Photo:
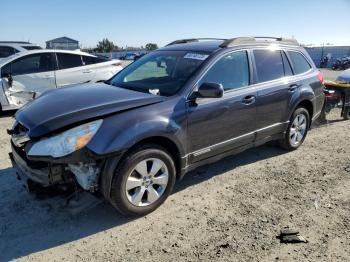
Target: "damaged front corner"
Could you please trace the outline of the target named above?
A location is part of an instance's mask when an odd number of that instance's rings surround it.
[[[97,164],[86,164],[81,163],[77,164],[68,164],[68,168],[66,168],[74,174],[77,181],[82,188],[89,191],[95,191],[97,188],[98,174],[100,173],[100,169],[95,165]]]

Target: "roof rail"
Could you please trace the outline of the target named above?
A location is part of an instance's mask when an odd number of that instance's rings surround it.
[[[257,37],[238,37],[230,39],[228,39],[221,44],[220,47],[231,47],[236,45],[245,44],[253,44],[257,42],[257,40],[259,41],[268,42],[272,42],[271,40],[277,41],[278,42],[282,44],[297,45],[299,46],[298,40],[285,38],[279,37],[269,37],[259,36]]]
[[[175,44],[179,44],[195,42],[210,40],[225,40],[227,39],[215,38],[192,38],[190,39],[184,39],[176,40],[166,45],[167,46],[173,45]]]
[[[3,43],[12,44],[10,43],[15,44],[32,44],[30,42],[20,41],[1,41],[0,39],[0,43]]]

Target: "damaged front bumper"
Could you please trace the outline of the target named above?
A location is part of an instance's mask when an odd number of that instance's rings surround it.
[[[51,165],[47,163],[41,162],[33,163],[35,162],[30,162],[22,155],[25,153],[18,152],[19,150],[12,145],[12,151],[9,155],[13,167],[15,168],[17,177],[24,182],[24,184],[29,190],[29,184],[33,182],[37,183],[43,186],[47,186],[54,185],[60,183],[69,182],[69,180],[64,165]]]
[[[75,162],[58,163],[42,161],[32,161],[27,158],[24,149],[17,147],[11,142],[12,152],[9,154],[12,164],[16,171],[17,178],[23,182],[28,191],[33,191],[30,186],[34,183],[40,184],[40,185],[45,187],[57,185],[65,185],[77,182],[84,190],[95,191],[98,189],[98,177],[100,170],[94,162],[90,162],[89,164],[85,164],[74,158]]]

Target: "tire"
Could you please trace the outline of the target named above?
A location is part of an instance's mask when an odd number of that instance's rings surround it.
[[[350,106],[349,106],[345,108],[343,114],[344,121],[345,120],[349,120],[350,118]]]
[[[279,145],[283,148],[289,151],[294,150],[295,150],[300,147],[303,143],[307,135],[308,130],[310,126],[310,118],[309,113],[305,108],[301,107],[298,107],[293,113],[290,119],[290,121],[284,137],[283,139],[279,141]]]
[[[149,144],[136,148],[126,155],[116,169],[113,175],[111,186],[110,199],[111,204],[121,213],[128,216],[143,216],[157,209],[167,198],[172,192],[176,179],[176,170],[174,161],[168,152],[160,146]]]

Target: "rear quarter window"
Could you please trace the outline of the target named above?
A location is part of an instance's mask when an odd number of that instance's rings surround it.
[[[87,65],[100,63],[108,61],[108,59],[99,57],[87,56],[82,56],[84,66],[85,65]]]
[[[293,64],[294,74],[300,74],[306,72],[311,69],[311,65],[301,53],[292,51],[288,51],[288,54],[291,60],[292,66]]]

